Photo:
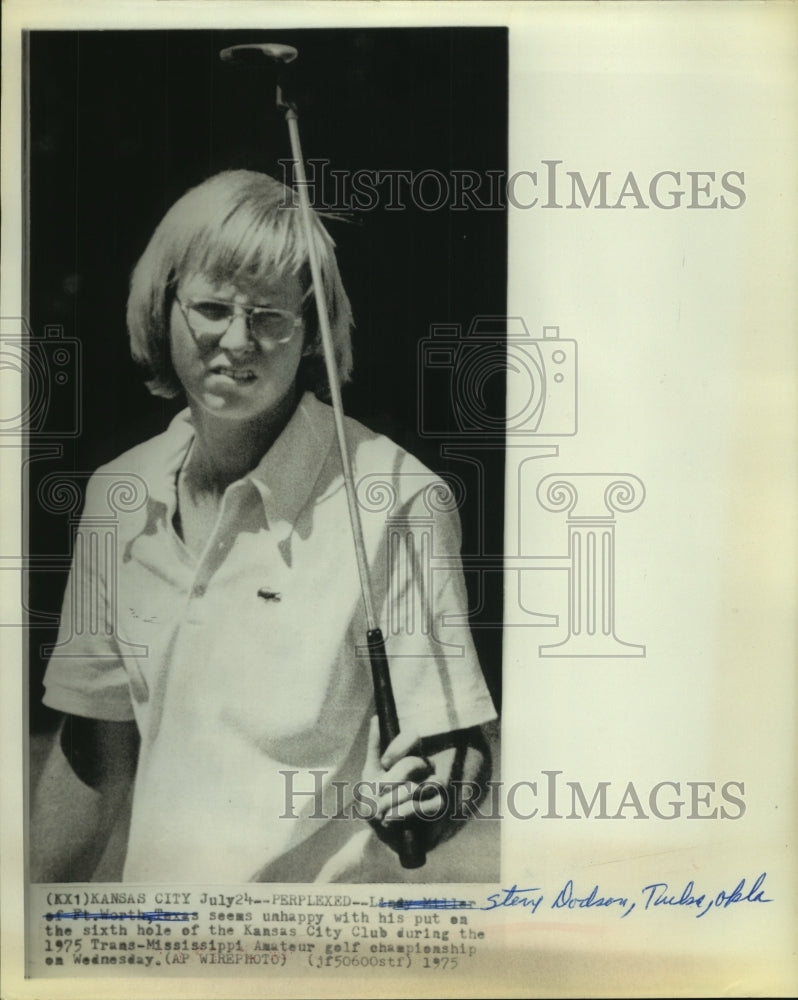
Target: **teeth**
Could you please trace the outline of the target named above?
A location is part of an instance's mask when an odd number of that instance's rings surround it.
[[[227,376],[237,381],[247,381],[255,377],[255,373],[251,370],[239,370],[223,367],[214,367],[212,370],[213,373]]]

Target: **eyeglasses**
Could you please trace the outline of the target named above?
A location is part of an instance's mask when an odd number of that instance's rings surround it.
[[[297,329],[302,323],[302,319],[291,311],[262,306],[251,306],[225,300],[207,299],[184,302],[175,296],[186,322],[195,338],[207,337],[219,338],[225,334],[236,317],[245,315],[248,332],[256,340],[261,342],[282,344],[291,339]]]

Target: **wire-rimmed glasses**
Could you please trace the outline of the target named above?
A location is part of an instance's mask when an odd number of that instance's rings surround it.
[[[174,297],[195,339],[220,338],[226,333],[235,318],[244,314],[248,332],[255,341],[273,344],[285,344],[302,324],[302,318],[291,311],[268,306],[246,305],[228,300],[205,298],[183,302],[179,297]]]

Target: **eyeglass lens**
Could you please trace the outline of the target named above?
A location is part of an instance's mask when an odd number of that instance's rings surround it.
[[[219,336],[224,334],[239,311],[234,305],[220,302],[207,301],[189,303],[186,310],[189,323],[198,335]],[[278,340],[288,339],[292,334],[295,323],[294,317],[290,314],[264,308],[241,310],[246,317],[248,328],[252,336],[259,339]]]

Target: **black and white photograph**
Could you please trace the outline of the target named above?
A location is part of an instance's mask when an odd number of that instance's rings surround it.
[[[796,421],[798,8],[787,0],[725,2],[302,2],[294,0],[121,0],[116,4],[4,1],[2,15],[2,261],[0,293],[0,642],[2,646],[2,999],[361,996],[791,996],[796,993],[795,714]]]
[[[81,428],[56,459],[30,462],[30,515],[32,607],[48,618],[62,606],[58,635],[31,627],[31,678],[43,679],[43,707],[32,690],[32,731],[49,745],[33,801],[32,872],[44,883],[94,878],[109,844],[99,881],[400,881],[461,826],[482,797],[496,753],[482,727],[495,720],[501,677],[503,466],[499,437],[486,458],[480,430],[504,419],[503,322],[488,331],[466,399],[479,422],[459,420],[457,339],[447,335],[465,316],[505,314],[506,226],[504,207],[464,198],[465,181],[507,173],[507,30],[431,29],[288,31],[277,44],[219,31],[32,32],[30,36],[31,325],[52,324],[43,349],[73,354],[59,402],[40,417],[48,442],[78,413]],[[434,880],[485,881],[498,875],[498,826],[492,837],[454,849]],[[463,502],[472,506],[464,552],[489,542],[499,560],[492,574],[472,574],[470,594],[460,560]],[[45,562],[60,535],[72,549],[68,584]],[[489,513],[475,508],[474,466],[493,486]],[[464,803],[439,790],[460,781]],[[488,87],[477,68],[487,59],[493,67]],[[476,125],[460,104],[483,111]],[[54,742],[49,709],[60,713]]]

